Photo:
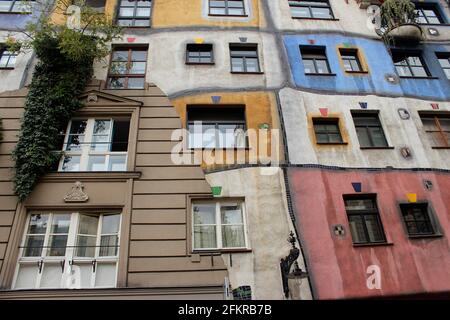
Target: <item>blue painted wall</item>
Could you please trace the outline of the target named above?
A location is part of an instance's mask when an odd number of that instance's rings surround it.
[[[436,57],[435,52],[450,52],[450,45],[444,45],[428,44],[414,48],[422,51],[423,58],[432,76],[438,79],[400,79],[399,84],[392,84],[385,79],[386,74],[397,74],[388,50],[383,42],[364,38],[350,37],[334,34],[323,34],[317,35],[310,34],[306,35],[284,35],[284,41],[294,82],[296,86],[300,88],[352,94],[376,94],[394,96],[407,96],[435,100],[450,100],[450,81],[446,77]],[[305,75],[299,45],[311,45],[308,40],[315,40],[314,45],[326,47],[326,52],[332,73],[336,76],[323,76]],[[369,74],[357,75],[347,74],[342,68],[338,54],[338,48],[345,43],[353,47],[358,47],[362,52],[368,65]]]

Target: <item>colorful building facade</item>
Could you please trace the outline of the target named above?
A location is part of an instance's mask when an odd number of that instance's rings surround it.
[[[447,298],[450,291],[449,257],[450,177],[450,53],[449,4],[443,0],[415,1],[419,21],[420,41],[387,43],[371,22],[381,1],[333,0],[300,1],[228,0],[130,1],[110,0],[90,3],[123,27],[123,39],[113,41],[107,62],[96,62],[93,81],[81,98],[85,105],[68,125],[63,148],[67,152],[54,172],[47,174],[25,202],[19,203],[13,191],[11,153],[16,144],[24,102],[35,59],[32,53],[20,53],[11,68],[0,68],[0,107],[3,135],[0,152],[1,193],[0,238],[0,298],[30,297],[124,297],[169,298],[335,299],[439,295]],[[66,242],[85,251],[28,251],[28,240],[45,249],[56,234],[48,228],[38,234],[39,219],[69,223]],[[91,139],[114,139],[116,131],[128,148],[104,150],[71,150],[71,139],[81,136]],[[68,290],[65,273],[74,266],[80,269],[79,290]],[[117,241],[117,249],[112,255],[102,254],[102,240]],[[283,265],[293,246],[300,249],[293,265]],[[0,19],[0,43],[12,34]],[[95,231],[79,232],[84,223],[98,227]],[[65,23],[66,19],[60,12],[52,17],[58,23]],[[110,134],[98,133],[100,126],[109,128]],[[95,240],[92,253],[84,243]],[[61,278],[47,277],[60,269]],[[101,230],[109,222],[114,232]],[[288,242],[291,231],[295,238]]]

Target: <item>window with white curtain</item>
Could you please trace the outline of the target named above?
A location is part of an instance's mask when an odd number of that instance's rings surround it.
[[[13,285],[13,289],[49,289],[68,288],[72,289],[85,288],[108,288],[115,287],[117,271],[121,217],[120,213],[97,213],[33,212],[28,217],[24,235],[20,249],[19,258]]]
[[[246,222],[245,215],[245,205],[243,201],[235,200],[227,201],[204,201],[194,202],[192,206],[193,220],[193,250],[218,249],[244,249],[248,247],[247,240]]]
[[[89,119],[72,119],[69,124],[64,140],[63,147],[64,155],[61,160],[59,166],[59,171],[126,171],[130,118],[91,118]]]

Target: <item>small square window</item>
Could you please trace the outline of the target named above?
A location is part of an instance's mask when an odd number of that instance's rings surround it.
[[[245,16],[246,14],[244,0],[209,0],[209,15],[233,16]]]
[[[358,54],[358,50],[356,49],[339,49],[344,68],[346,72],[361,72],[363,71],[360,60]]]
[[[231,68],[231,72],[242,73],[259,73],[260,71],[258,52],[257,45],[248,45],[234,44],[230,44]]]
[[[332,119],[328,118],[326,119],[318,118],[313,119],[313,123],[316,139],[317,144],[342,144],[343,142],[339,126],[339,119]]]
[[[334,19],[333,13],[330,4],[328,0],[311,0],[307,1],[297,0],[290,0],[289,3],[291,14],[293,18],[308,19]]]
[[[0,44],[0,69],[13,69],[15,66],[16,61],[17,53],[10,51],[9,52],[7,47]]]
[[[422,24],[441,24],[445,23],[442,17],[439,12],[437,5],[438,4],[428,3],[417,3],[416,1],[415,5],[416,19],[417,23]]]
[[[331,74],[331,73],[326,53],[325,47],[309,46],[301,46],[300,49],[302,59],[304,67],[305,75],[326,74]]]
[[[120,0],[117,16],[117,24],[124,27],[149,27],[150,25],[152,6],[152,0],[141,0],[137,1],[129,0]]]
[[[364,148],[379,148],[388,147],[388,145],[379,117],[377,113],[369,112],[352,112],[353,119],[360,146]]]
[[[145,86],[145,79],[147,60],[147,48],[133,47],[126,48],[118,47],[113,49],[107,82],[109,89],[143,89]]]
[[[432,235],[436,234],[435,228],[433,226],[428,209],[428,203],[412,203],[410,204],[401,204],[400,207],[402,214],[402,216],[409,236],[421,236]]]
[[[430,77],[431,75],[426,66],[421,54],[418,52],[411,52],[396,50],[392,50],[392,58],[397,72],[400,77],[423,78]]]
[[[187,45],[186,54],[186,63],[189,64],[213,64],[214,62],[213,51],[213,45],[211,44],[189,44]]]
[[[432,147],[439,148],[450,148],[450,115],[443,113],[436,112],[430,113],[419,113],[423,124],[424,129],[427,135],[429,141]]]

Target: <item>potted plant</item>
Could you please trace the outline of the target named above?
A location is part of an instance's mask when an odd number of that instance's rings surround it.
[[[394,41],[411,42],[419,42],[422,38],[422,30],[416,22],[417,16],[414,3],[409,0],[385,0],[381,7],[381,14],[382,28],[384,29],[383,36],[388,42]]]

